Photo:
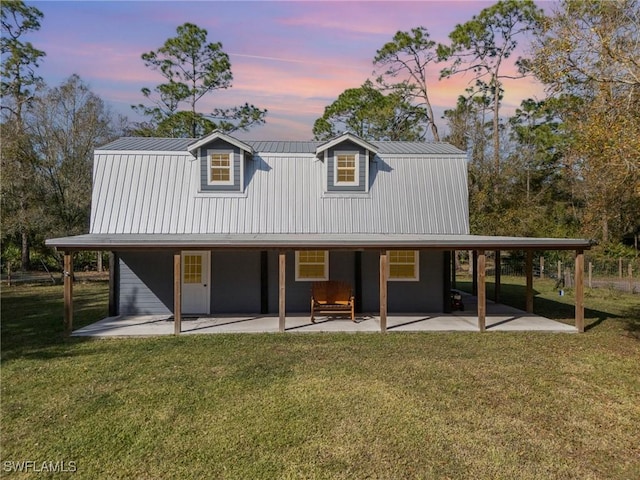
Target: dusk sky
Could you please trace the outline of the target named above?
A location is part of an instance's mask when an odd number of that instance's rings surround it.
[[[129,106],[145,101],[139,90],[164,82],[160,74],[144,66],[140,54],[160,48],[165,40],[176,35],[176,28],[187,21],[207,30],[209,42],[221,42],[224,50],[230,57],[234,79],[232,88],[215,92],[199,104],[201,113],[212,107],[230,107],[248,102],[269,111],[264,125],[236,136],[246,139],[274,139],[311,140],[313,123],[344,89],[359,87],[368,78],[373,78],[373,56],[399,30],[407,31],[416,26],[426,26],[434,41],[445,43],[451,30],[494,2],[474,1],[353,2],[215,1],[26,1],[44,13],[40,30],[25,38],[47,53],[38,72],[50,86],[57,86],[73,73],[78,74],[115,112],[123,114],[135,121],[141,120]],[[457,97],[473,82],[471,74],[438,81],[441,63],[433,66],[429,87],[440,127],[444,129],[443,110],[455,106]],[[507,83],[504,104],[505,114],[513,111],[524,97],[543,98],[543,89],[531,78]],[[552,4],[538,3],[545,9]]]

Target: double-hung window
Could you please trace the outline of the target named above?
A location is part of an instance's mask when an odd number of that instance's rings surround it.
[[[295,277],[296,281],[323,281],[328,280],[329,276],[328,267],[328,251],[316,250],[307,250],[305,251],[296,251],[296,264]]]
[[[388,258],[388,281],[419,281],[419,252],[411,250],[392,250],[387,252]]]
[[[334,184],[337,186],[359,186],[359,154],[356,152],[336,152],[334,162]]]
[[[209,185],[234,185],[233,170],[233,154],[228,152],[215,152],[209,154]]]

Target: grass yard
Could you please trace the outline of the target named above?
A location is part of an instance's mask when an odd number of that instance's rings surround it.
[[[34,478],[33,468],[71,466],[75,473],[41,473],[39,477],[100,479],[220,478],[435,479],[640,479],[640,297],[608,290],[587,291],[586,334],[515,333],[309,334],[212,335],[110,340],[62,339],[62,286],[22,286],[2,289],[1,477]],[[76,328],[106,316],[107,284],[93,282],[74,286]],[[572,322],[571,296],[561,297],[545,282],[536,282],[536,312]],[[503,297],[524,301],[523,285],[503,286]],[[9,473],[26,461],[35,462],[28,473]]]

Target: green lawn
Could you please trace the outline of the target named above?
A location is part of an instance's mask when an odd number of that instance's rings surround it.
[[[2,289],[1,475],[11,478],[34,478],[34,474],[6,473],[21,461],[32,461],[42,470],[42,462],[72,462],[76,473],[53,475],[57,478],[242,478],[377,478],[640,479],[640,338],[640,298],[608,290],[587,291],[587,332],[583,334],[501,333],[279,334],[211,335],[134,339],[84,340],[62,338],[62,286],[22,286]],[[107,294],[105,283],[76,284],[76,328],[106,315]],[[561,297],[543,282],[536,282],[536,310],[571,322],[571,296]],[[521,299],[522,285],[503,286],[505,298]]]

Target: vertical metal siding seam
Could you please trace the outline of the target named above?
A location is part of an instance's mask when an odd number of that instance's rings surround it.
[[[421,232],[423,219],[421,213],[422,195],[417,194],[425,185],[425,179],[421,169],[419,168],[415,159],[412,163],[412,171],[411,173],[413,185],[413,193],[410,200],[411,204],[411,211],[415,212],[411,218],[412,222],[411,229],[411,233],[415,234]]]
[[[452,223],[451,227],[452,233],[459,234],[460,232],[460,218],[459,213],[461,205],[461,200],[459,197],[458,199],[460,190],[458,186],[458,181],[457,176],[459,173],[459,160],[455,158],[452,158],[452,170],[451,191],[453,208],[452,219]]]
[[[173,198],[172,203],[172,211],[170,229],[171,234],[177,234],[177,227],[182,210],[180,210],[182,193],[186,190],[183,187],[183,168],[182,163],[174,154],[169,158],[175,177],[175,187],[171,189]]]
[[[424,205],[422,200],[423,196],[414,193],[412,196],[412,211],[414,211],[412,229],[411,233],[419,233],[423,231],[424,213]],[[414,192],[419,192],[427,187],[427,181],[421,168],[419,168],[415,161],[412,164],[412,178],[415,178]]]
[[[191,209],[191,205],[195,194],[197,190],[192,192],[192,187],[195,185],[192,181],[192,167],[194,162],[186,157],[181,157],[181,161],[183,162],[183,169],[184,173],[183,180],[183,203],[181,203],[181,210],[180,221],[178,225],[178,233],[182,234],[186,233],[187,218]]]
[[[440,160],[436,159],[435,162],[437,170],[436,171],[437,178],[441,178],[443,181],[436,182],[437,186],[437,192],[436,196],[437,200],[437,211],[439,212],[438,219],[438,226],[437,233],[442,234],[448,233],[446,226],[446,217],[448,216],[446,208],[447,202],[446,197],[443,197],[443,183],[447,181],[447,176],[448,172],[443,169],[443,166]]]
[[[466,156],[457,160],[458,166],[458,174],[456,177],[460,194],[460,198],[458,198],[459,205],[458,214],[459,233],[464,234],[469,234],[468,221],[468,194],[467,171],[467,161]]]
[[[258,168],[258,162],[263,163],[263,159],[254,157],[253,167],[254,171],[251,180],[247,186],[247,200],[251,203],[252,207],[251,224],[247,233],[257,233],[260,228],[260,220],[261,214],[259,206],[256,202],[256,198],[262,198],[262,191],[261,187],[262,177]]]
[[[179,224],[183,214],[182,205],[182,198],[185,191],[184,176],[184,166],[182,161],[177,155],[172,155],[171,160],[175,166],[176,172],[176,180],[175,199],[173,203],[175,212],[172,216],[171,232],[175,234],[179,233]]]
[[[419,212],[418,216],[420,219],[420,233],[429,232],[432,230],[433,218],[434,211],[433,210],[433,177],[432,172],[430,172],[426,161],[422,161],[420,168],[416,167],[420,173],[422,185],[423,183],[424,194],[419,197]]]
[[[176,215],[180,193],[179,190],[180,183],[179,182],[179,170],[173,156],[167,156],[164,156],[164,160],[169,170],[169,177],[167,185],[167,192],[166,196],[167,202],[167,209],[169,212],[167,225],[166,232],[173,235],[175,232]]]
[[[108,205],[106,200],[109,194],[110,178],[112,174],[112,162],[107,159],[113,155],[102,155],[101,158],[102,168],[102,172],[100,176],[100,192],[96,200],[98,207],[96,210],[96,221],[100,223],[97,224],[97,231],[92,231],[92,233],[109,233],[109,216],[106,214],[107,206]]]
[[[134,155],[128,155],[127,158],[125,173],[126,173],[125,177],[122,182],[123,192],[120,198],[120,206],[119,223],[123,232],[129,232],[131,227],[131,222],[130,218],[133,208],[131,200],[132,190],[134,187],[133,183],[135,164],[137,163]]]
[[[122,182],[123,192],[120,198],[121,208],[120,206],[119,222],[121,230],[127,233],[131,231],[131,224],[132,226],[131,216],[133,212],[134,205],[132,205],[132,190],[135,188],[134,184],[134,180],[136,160],[134,155],[128,155],[126,162],[125,177]]]
[[[94,158],[93,178],[92,203],[91,214],[90,233],[104,233],[103,230],[102,220],[104,219],[104,207],[105,203],[102,198],[104,193],[102,189],[106,189],[108,184],[105,180],[105,173],[107,162],[104,161],[104,155],[95,155]]]
[[[135,180],[136,184],[135,187],[138,191],[137,207],[139,214],[137,221],[133,226],[130,233],[142,233],[146,232],[150,210],[154,209],[150,203],[150,199],[148,193],[148,189],[151,188],[152,183],[152,179],[149,178],[149,169],[140,156],[135,156],[135,162],[139,169],[139,173]]]
[[[158,231],[161,233],[167,233],[166,225],[167,219],[167,187],[169,180],[168,176],[170,173],[166,164],[162,161],[160,157],[155,156],[155,161],[161,164],[161,178],[158,187],[158,204],[160,207],[158,210],[158,216],[155,220],[159,226]]]
[[[453,233],[451,216],[456,213],[453,208],[450,184],[453,180],[451,166],[445,157],[439,160],[441,170],[443,173],[443,181],[441,185],[441,192],[443,205],[443,226],[442,224],[443,232],[448,234]]]
[[[145,162],[145,167],[150,180],[147,184],[146,189],[146,195],[149,200],[149,212],[146,225],[144,230],[139,233],[159,233],[157,226],[157,218],[159,206],[156,192],[159,187],[158,182],[159,182],[158,178],[162,176],[161,169],[156,165],[151,166],[151,162]],[[144,160],[144,156],[140,160]]]
[[[110,172],[108,180],[109,184],[112,188],[107,189],[103,198],[105,215],[105,221],[103,222],[105,233],[118,233],[114,225],[116,222],[114,216],[117,209],[115,193],[117,186],[118,173],[120,168],[119,161],[120,155],[109,155],[109,163],[108,167]]]
[[[118,169],[118,174],[116,179],[116,183],[114,191],[114,196],[112,205],[116,207],[111,212],[113,225],[111,230],[115,233],[126,233],[122,228],[120,221],[120,213],[122,206],[122,198],[124,178],[126,178],[126,159],[129,157],[125,155],[120,155],[117,163]]]
[[[142,203],[144,198],[144,179],[142,175],[142,166],[136,157],[134,161],[132,176],[132,189],[135,189],[134,197],[132,202],[133,204],[132,212],[130,220],[130,224],[126,230],[132,233],[139,229],[141,213],[142,211],[140,203]]]
[[[92,180],[91,200],[91,204],[89,224],[89,233],[94,233],[96,229],[96,225],[95,222],[97,221],[96,214],[96,210],[94,207],[98,206],[96,202],[99,197],[99,193],[96,182],[96,179],[98,175],[98,160],[99,156],[94,153],[93,160],[91,182]]]

